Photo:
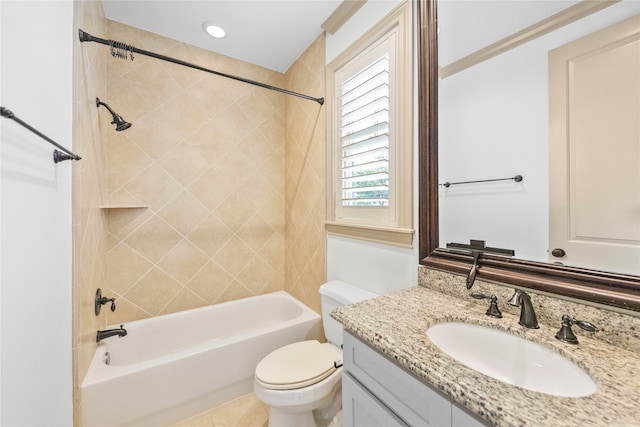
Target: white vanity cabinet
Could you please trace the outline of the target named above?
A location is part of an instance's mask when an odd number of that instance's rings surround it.
[[[344,332],[343,348],[343,427],[368,427],[379,426],[383,427],[400,426],[436,426],[475,427],[484,425],[481,421],[451,403],[451,401],[381,354],[348,332]]]

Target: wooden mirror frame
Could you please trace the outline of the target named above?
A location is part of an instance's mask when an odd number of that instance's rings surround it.
[[[437,8],[437,0],[418,0],[417,18],[418,32],[418,54],[419,178],[419,250],[420,264],[434,269],[467,275],[472,265],[472,256],[454,252],[439,247],[438,210],[438,115]],[[640,276],[627,275],[504,257],[483,253],[478,262],[477,279],[495,282],[609,306],[640,312]]]

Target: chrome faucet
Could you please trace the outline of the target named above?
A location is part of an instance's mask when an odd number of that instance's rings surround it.
[[[123,328],[123,325],[120,325],[120,328],[116,329],[100,330],[97,331],[96,340],[96,342],[100,342],[100,341],[109,337],[117,335],[117,336],[122,337],[127,335],[127,331]]]
[[[527,328],[532,329],[538,329],[539,325],[537,319],[531,300],[530,296],[525,292],[517,288],[508,303],[513,306],[519,306],[521,309],[519,324]]]

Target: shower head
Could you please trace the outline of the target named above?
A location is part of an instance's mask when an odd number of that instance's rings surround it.
[[[127,122],[119,115],[107,104],[103,102],[98,98],[96,98],[96,105],[99,109],[100,104],[101,105],[105,106],[111,114],[113,119],[111,123],[116,125],[116,131],[122,131],[128,129],[133,125],[131,123]]]

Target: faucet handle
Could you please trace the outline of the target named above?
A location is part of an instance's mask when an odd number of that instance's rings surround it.
[[[589,322],[575,319],[566,314],[562,316],[562,325],[560,329],[555,336],[558,340],[572,344],[577,344],[580,343],[570,327],[574,324],[585,330],[591,332],[595,332],[599,330],[596,326]]]
[[[488,295],[477,292],[470,293],[470,296],[476,299],[488,299],[491,301],[488,309],[485,314],[492,317],[499,318],[503,317],[501,312],[498,307],[497,302],[497,297],[494,295]]]
[[[596,326],[589,322],[575,319],[576,318],[572,318],[572,323],[578,326],[582,329],[591,332],[595,332],[599,330]]]
[[[115,298],[110,298],[104,297],[103,298],[102,293],[100,288],[98,288],[96,292],[94,307],[95,315],[98,316],[100,312],[101,308],[101,306],[108,303],[108,302],[112,302],[110,308],[113,313],[116,309]]]

